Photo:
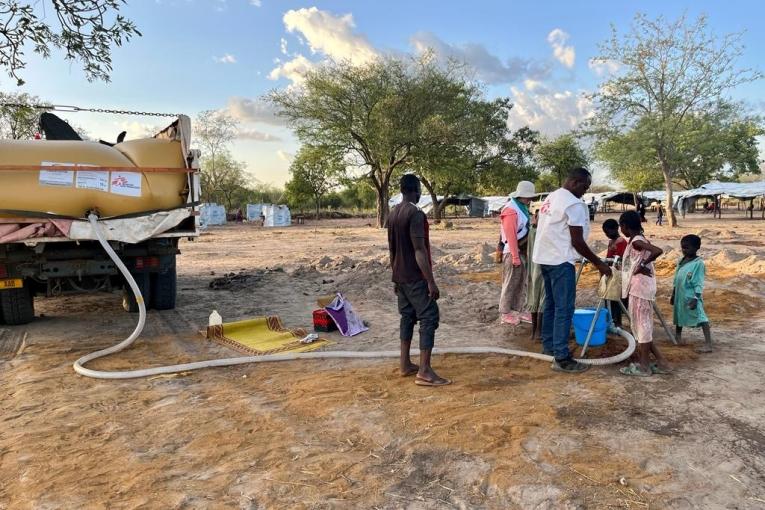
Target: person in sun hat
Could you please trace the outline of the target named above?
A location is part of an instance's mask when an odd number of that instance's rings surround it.
[[[502,286],[499,305],[501,322],[505,324],[518,325],[522,321],[531,323],[531,314],[525,310],[528,277],[527,251],[526,247],[531,221],[529,206],[532,200],[537,194],[533,183],[521,180],[500,213],[500,244],[502,248]]]

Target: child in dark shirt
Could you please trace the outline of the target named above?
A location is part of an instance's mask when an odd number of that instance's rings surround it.
[[[619,224],[615,219],[609,219],[602,223],[603,231],[609,240],[606,258],[610,258],[617,257],[622,258],[628,245],[628,241],[620,235]],[[616,327],[622,327],[622,308],[617,301],[609,301],[609,307],[612,318]],[[628,305],[625,302],[625,307]]]

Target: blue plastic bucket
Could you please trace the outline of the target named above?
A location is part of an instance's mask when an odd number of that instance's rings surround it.
[[[596,308],[582,308],[574,310],[573,321],[576,343],[583,346],[595,315]],[[588,346],[600,346],[606,344],[606,336],[608,324],[610,323],[609,312],[606,308],[602,308],[599,313],[596,321],[594,330]]]

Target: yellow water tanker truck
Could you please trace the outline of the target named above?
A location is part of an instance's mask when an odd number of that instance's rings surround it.
[[[108,240],[137,281],[147,307],[159,310],[174,309],[176,301],[176,258],[180,238],[196,238],[200,187],[197,166],[198,152],[190,149],[190,119],[180,115],[175,122],[151,138],[124,141],[122,136],[116,144],[80,140],[78,136],[52,128],[43,140],[0,140],[0,323],[12,325],[29,323],[34,317],[34,297],[93,292],[111,292],[122,289],[124,309],[133,312],[138,309],[135,298],[98,241],[98,232]]]

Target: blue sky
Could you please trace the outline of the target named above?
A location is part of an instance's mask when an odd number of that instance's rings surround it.
[[[306,2],[266,0],[129,0],[122,13],[135,21],[144,36],[113,52],[114,70],[111,83],[88,83],[77,63],[64,63],[59,54],[46,61],[32,55],[22,77],[28,82],[22,89],[57,104],[185,113],[193,117],[203,109],[224,109],[241,120],[241,135],[232,146],[235,157],[246,162],[249,170],[259,181],[284,184],[290,157],[299,147],[291,135],[259,98],[271,89],[285,87],[300,79],[300,71],[329,57],[350,58],[360,63],[383,53],[413,53],[428,48],[464,59],[487,85],[487,94],[511,96],[516,105],[509,121],[513,127],[528,124],[550,137],[569,129],[587,115],[591,106],[581,95],[596,88],[606,69],[590,67],[589,60],[597,54],[597,44],[609,37],[612,22],[621,33],[627,30],[637,9],[653,17],[707,14],[714,30],[719,34],[744,30],[746,52],[739,65],[765,70],[765,38],[758,31],[765,16],[765,2],[746,1],[646,2],[498,1],[453,2],[429,0],[349,1]],[[66,116],[93,136],[111,140],[124,128],[134,137],[163,122],[145,117],[124,117],[79,113]],[[733,96],[765,111],[765,80],[738,88]],[[0,87],[3,91],[17,90],[11,80],[1,76]]]

